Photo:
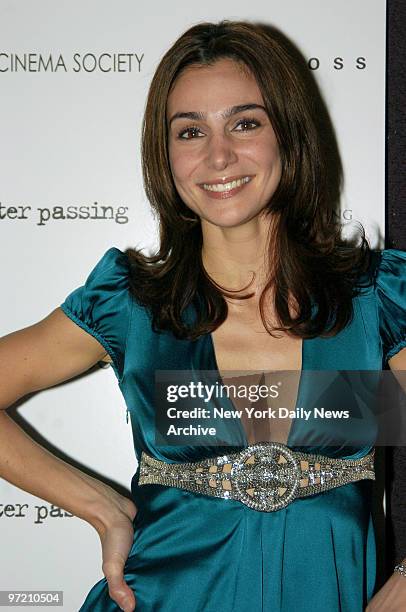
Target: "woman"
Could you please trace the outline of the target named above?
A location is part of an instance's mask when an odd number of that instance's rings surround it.
[[[365,468],[360,481],[352,476],[346,484],[336,485],[312,495],[293,487],[289,501],[270,502],[261,485],[234,498],[234,479],[217,494],[197,483],[196,489],[159,483],[163,470],[190,469],[189,463],[200,461],[205,469],[230,449],[207,445],[158,446],[154,434],[156,370],[214,371],[220,376],[227,371],[379,370],[387,360],[392,368],[405,369],[405,296],[399,291],[405,275],[406,254],[395,250],[371,254],[364,238],[358,248],[343,241],[334,208],[333,193],[317,123],[317,112],[296,59],[273,30],[246,23],[224,22],[194,26],[178,39],[159,64],[148,95],[143,134],[143,167],[147,194],[160,222],[160,251],[152,258],[133,250],[108,249],[83,286],[73,291],[59,308],[37,324],[1,339],[0,350],[7,387],[0,390],[0,406],[6,408],[21,396],[71,378],[101,360],[111,361],[130,413],[137,459],[143,466],[132,479],[132,501],[49,454],[33,442],[1,411],[1,475],[12,483],[67,510],[89,522],[101,537],[104,577],[90,592],[80,611],[106,612],[120,609],[200,612],[257,610],[353,612],[363,610],[373,593],[375,581],[374,537],[370,513],[371,473]],[[251,435],[243,423],[233,449],[272,460],[275,447],[281,462],[288,462],[301,447],[290,430]],[[372,445],[353,448],[335,444],[332,431],[323,446],[309,445],[303,450],[334,466],[366,465]],[[384,610],[380,602],[390,599],[393,610],[402,610],[406,602],[406,580],[396,573],[371,602],[367,610]],[[156,482],[148,485],[148,457],[153,457]],[[281,442],[280,446],[251,446],[260,440]],[[291,399],[293,407],[299,404],[300,382]],[[282,500],[289,485],[277,490]]]

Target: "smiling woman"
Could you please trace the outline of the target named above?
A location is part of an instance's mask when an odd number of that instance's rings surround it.
[[[362,231],[358,244],[343,239],[338,212],[341,166],[328,116],[303,59],[287,40],[272,28],[244,22],[199,23],[183,34],[162,58],[150,85],[143,126],[142,157],[146,193],[159,221],[160,241],[158,253],[147,255],[138,250],[110,248],[91,271],[84,285],[71,292],[60,307],[36,325],[1,339],[0,352],[8,387],[0,392],[0,408],[25,394],[75,376],[99,361],[110,359],[128,408],[139,466],[132,482],[131,499],[38,450],[1,414],[0,473],[13,483],[87,520],[101,536],[104,578],[91,589],[79,612],[113,612],[119,606],[127,612],[219,612],[362,612],[374,594],[376,573],[374,532],[371,509],[375,431],[365,428],[365,443],[354,446],[350,433],[337,443],[338,418],[301,418],[302,400],[337,400],[333,383],[320,391],[307,375],[311,370],[348,371],[381,370],[385,364],[406,370],[405,254],[395,250],[372,252]],[[252,419],[225,419],[231,405],[227,397],[210,397],[204,408],[224,414],[204,443],[161,443],[154,426],[160,403],[156,385],[158,373],[168,374],[172,383],[202,384],[208,371],[214,375],[213,385],[221,385],[229,371],[249,389],[265,381],[274,370],[289,418],[260,419],[274,408],[274,397],[264,397]],[[398,574],[390,579],[381,592],[401,612],[406,603],[406,580]],[[338,414],[345,415],[347,406],[340,404]]]

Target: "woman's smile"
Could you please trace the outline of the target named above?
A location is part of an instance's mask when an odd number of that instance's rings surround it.
[[[246,176],[225,178],[220,181],[219,179],[212,181],[199,184],[198,186],[207,193],[208,197],[215,199],[223,199],[230,198],[239,193],[251,182],[254,177],[247,175]]]

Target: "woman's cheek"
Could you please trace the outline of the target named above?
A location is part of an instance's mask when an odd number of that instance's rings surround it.
[[[170,164],[172,173],[175,181],[181,182],[185,180],[189,174],[190,163],[190,159],[184,152],[180,153],[173,152],[170,156]]]

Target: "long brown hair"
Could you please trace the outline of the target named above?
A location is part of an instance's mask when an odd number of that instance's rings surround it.
[[[151,310],[154,330],[171,330],[177,338],[194,339],[217,328],[227,317],[228,308],[224,297],[233,294],[219,287],[205,272],[201,259],[202,239],[200,220],[182,201],[175,187],[169,164],[166,108],[168,96],[178,76],[189,66],[210,65],[223,58],[233,59],[247,68],[256,79],[269,117],[278,140],[282,169],[280,184],[266,207],[266,214],[277,214],[278,222],[269,245],[274,271],[260,297],[259,305],[262,320],[267,331],[284,330],[303,338],[335,334],[347,325],[353,316],[352,299],[360,289],[359,277],[368,268],[370,251],[362,227],[359,244],[343,240],[338,210],[341,166],[333,132],[320,96],[300,53],[280,32],[268,26],[244,22],[223,21],[217,24],[201,23],[190,28],[177,40],[160,61],[150,86],[143,123],[142,148],[142,165],[146,194],[159,222],[160,245],[158,253],[148,256],[135,249],[126,249],[130,267],[130,289],[137,301]],[[281,327],[271,328],[264,307],[266,294],[273,288],[275,311]],[[187,324],[182,314],[190,304],[195,305],[197,315],[191,326]],[[289,296],[294,298],[298,308],[295,314],[290,315]],[[253,294],[246,294],[238,299],[246,299]]]

